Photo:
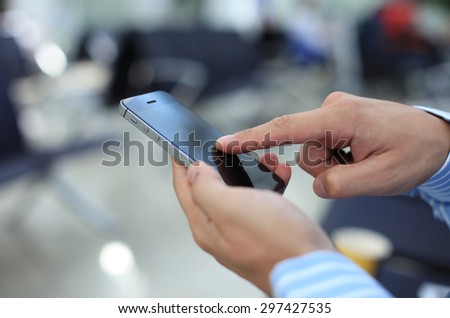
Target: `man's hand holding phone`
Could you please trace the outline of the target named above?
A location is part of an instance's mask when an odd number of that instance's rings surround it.
[[[192,165],[188,168],[173,162],[173,183],[177,196],[188,219],[195,240],[201,248],[212,255],[223,265],[249,281],[270,295],[269,274],[275,264],[285,259],[317,250],[334,250],[333,245],[318,224],[308,218],[295,206],[274,191],[249,188],[245,187],[233,187],[225,185],[216,171],[211,167],[202,162]],[[283,164],[273,165],[277,158],[270,157],[271,167],[287,184],[290,176],[290,169]]]

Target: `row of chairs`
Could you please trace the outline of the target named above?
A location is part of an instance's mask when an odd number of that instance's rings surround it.
[[[14,80],[27,75],[27,65],[14,38],[0,36],[0,167],[0,186],[5,186],[25,176],[28,184],[16,207],[11,207],[9,222],[1,225],[0,228],[11,230],[15,229],[23,223],[29,211],[25,207],[32,207],[32,201],[36,198],[33,194],[44,184],[52,186],[56,191],[72,208],[76,215],[96,232],[107,237],[113,237],[118,235],[119,227],[118,222],[112,213],[106,210],[103,205],[90,198],[76,186],[53,172],[54,165],[64,158],[100,148],[101,144],[106,140],[107,136],[85,140],[81,140],[52,149],[41,151],[34,151],[28,145],[19,125],[19,114],[10,94],[10,89]]]

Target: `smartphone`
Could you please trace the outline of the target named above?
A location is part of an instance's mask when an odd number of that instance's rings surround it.
[[[215,147],[216,142],[223,134],[189,109],[184,106],[168,93],[159,91],[123,99],[120,103],[119,110],[122,116],[160,146],[179,162],[186,166],[198,161],[203,161],[212,166],[218,171],[225,183],[231,186],[241,186],[272,190],[281,193],[285,192],[286,184],[282,179],[260,163],[252,153],[242,154],[230,154],[222,152]]]

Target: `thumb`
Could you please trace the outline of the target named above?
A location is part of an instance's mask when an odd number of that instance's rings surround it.
[[[222,179],[216,170],[202,161],[200,161],[192,164],[188,169],[188,174],[187,172],[188,179],[190,184],[193,185],[198,182],[198,178],[201,174],[200,182],[202,183],[211,181],[215,182],[220,181],[222,184]]]
[[[252,214],[244,213],[238,213],[250,204],[256,203],[250,199],[251,195],[259,194],[260,193],[249,188],[230,187],[225,184],[215,169],[202,162],[199,163],[191,166],[188,171],[188,178],[191,180],[192,198],[194,202],[216,226],[220,227],[227,223],[229,219],[245,218]]]
[[[198,162],[190,166],[188,170],[188,179],[191,184],[192,194],[192,198],[195,204],[213,221],[217,220],[221,215],[220,211],[223,210],[226,198],[230,198],[230,188],[226,186],[222,179],[216,170],[203,162]]]
[[[383,195],[402,192],[396,189],[395,181],[392,177],[392,174],[388,174],[388,167],[396,164],[385,154],[370,157],[362,161],[346,165],[337,165],[330,168],[318,175],[314,181],[313,186],[314,191],[319,197],[326,198],[345,198],[366,195]]]

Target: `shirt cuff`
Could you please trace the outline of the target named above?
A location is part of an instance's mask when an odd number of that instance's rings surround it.
[[[386,290],[374,279],[366,272],[346,257],[338,252],[324,251],[316,251],[298,257],[285,260],[277,264],[271,272],[270,280],[274,297],[305,298],[358,298],[362,297],[379,298],[392,297],[392,295]]]
[[[404,194],[411,196],[421,195],[419,196],[430,205],[433,211],[434,217],[442,221],[446,222],[450,228],[450,153],[443,166],[427,181],[418,187]]]
[[[442,166],[430,179],[429,179],[418,187],[406,193],[408,196],[419,195],[432,207],[434,215],[438,220],[445,221],[450,227],[450,152]],[[444,111],[422,106],[414,106],[414,107],[422,110],[439,117],[446,121],[450,122],[450,113]]]
[[[420,194],[424,194],[429,197],[441,202],[450,202],[450,152],[442,167],[429,179],[425,182],[416,188]]]

